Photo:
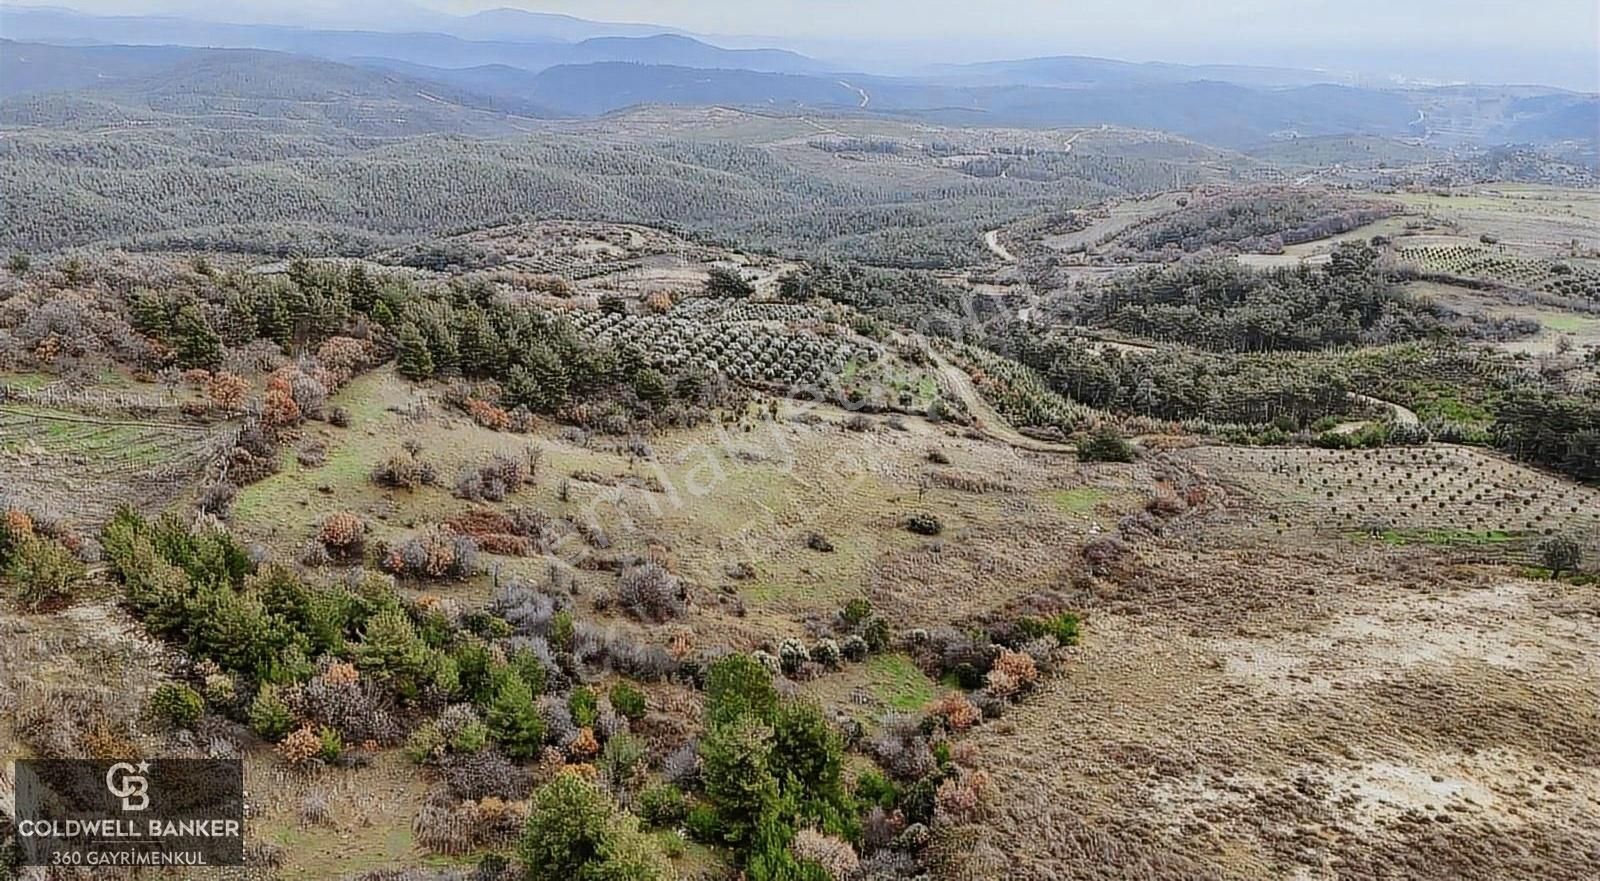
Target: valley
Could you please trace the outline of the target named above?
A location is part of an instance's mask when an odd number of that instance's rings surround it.
[[[0,878],[149,878],[149,873],[32,866],[19,768],[38,759],[238,761],[243,861],[222,876],[290,881],[989,881],[993,879],[1538,879],[1588,881],[1600,871],[1600,183],[1584,130],[1595,96],[1553,87],[1399,82],[1266,65],[1137,63],[1068,56],[864,72],[756,42],[506,9],[463,15],[396,7],[394,30],[6,9],[0,74]]]

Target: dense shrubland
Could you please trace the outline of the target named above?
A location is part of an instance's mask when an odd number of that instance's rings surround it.
[[[95,548],[62,522],[34,515],[20,508],[0,505],[0,584],[6,596],[25,610],[42,611],[71,601],[85,578],[86,569],[82,558],[92,558]]]
[[[1593,387],[1575,392],[1531,386],[1513,390],[1497,407],[1492,433],[1499,446],[1517,458],[1554,468],[1576,479],[1600,484],[1600,391]]]
[[[909,327],[930,335],[961,339],[974,329],[974,323],[998,313],[997,305],[982,302],[962,288],[949,284],[926,272],[888,270],[855,263],[823,260],[780,278],[779,296],[787,301],[800,302],[814,298],[821,298],[848,305],[890,324]]]
[[[1359,242],[1342,244],[1327,267],[1263,272],[1225,261],[1180,262],[1058,292],[1046,307],[1055,320],[1182,344],[1122,346],[1048,332],[1008,318],[991,298],[974,297],[929,275],[823,262],[784,278],[780,289],[787,298],[821,297],[851,305],[878,318],[957,341],[944,347],[1003,416],[1020,427],[1075,435],[1112,415],[1157,420],[1247,443],[1273,444],[1299,442],[1341,447],[1423,443],[1430,438],[1498,446],[1521,458],[1591,480],[1593,396],[1551,371],[1451,340],[1463,337],[1503,338],[1535,331],[1531,322],[1458,315],[1405,293],[1379,264],[1375,247]],[[1424,424],[1418,429],[1381,420],[1357,432],[1329,432],[1339,420],[1362,415],[1363,407],[1351,394],[1366,394],[1416,410]]]
[[[1265,424],[1284,416],[1304,425],[1330,413],[1344,413],[1350,409],[1348,380],[1332,365],[1287,354],[1228,356],[1172,347],[1131,349],[1102,346],[1081,339],[1041,335],[1019,324],[996,328],[989,338],[994,350],[1034,370],[1057,395],[1096,409],[1173,421],[1203,420],[1215,424]]]
[[[167,368],[281,375],[281,388],[268,387],[258,406],[264,424],[293,424],[305,418],[323,418],[327,394],[356,372],[391,357],[402,374],[411,378],[460,377],[493,381],[494,405],[503,410],[555,414],[577,423],[625,433],[633,423],[659,421],[688,425],[705,419],[713,408],[741,400],[737,391],[711,371],[688,365],[666,372],[652,367],[632,340],[586,340],[568,319],[546,310],[509,306],[488,284],[418,283],[396,275],[375,276],[359,264],[345,266],[294,261],[283,276],[175,270],[164,264],[155,275],[141,275],[145,262],[84,264],[69,261],[57,272],[30,277],[30,285],[0,305],[0,360],[60,367],[82,359],[114,360],[151,374]],[[307,353],[292,363],[284,352]]]
[[[530,877],[669,878],[674,829],[722,850],[752,879],[841,879],[854,867],[915,867],[931,837],[975,818],[988,785],[953,738],[1025,696],[1057,662],[1056,649],[1078,640],[1078,618],[1068,613],[1023,615],[986,631],[913,631],[898,643],[865,600],[850,601],[811,646],[785,639],[773,653],[668,652],[581,619],[572,592],[555,580],[545,586],[511,580],[476,612],[430,595],[405,600],[386,577],[357,568],[338,580],[313,580],[272,562],[258,562],[226,532],[167,516],[151,522],[123,510],[103,532],[106,559],[127,603],[152,634],[183,652],[174,677],[150,696],[148,714],[166,730],[220,731],[218,719],[245,725],[291,767],[360,763],[376,748],[400,745],[435,781],[412,826],[417,843],[433,853],[457,856],[514,845]],[[891,715],[868,741],[856,723],[832,719],[779,678],[822,676],[897,643],[931,674],[960,684],[921,713]],[[662,709],[649,682],[702,688],[705,698],[697,720],[683,720]],[[659,598],[677,602],[670,577],[644,568],[634,577],[642,610]],[[846,772],[846,753],[854,749],[883,764]],[[346,522],[329,530],[342,536],[356,529]]]

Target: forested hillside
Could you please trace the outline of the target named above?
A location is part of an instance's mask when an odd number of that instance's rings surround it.
[[[254,129],[393,137],[435,132],[492,135],[527,129],[513,118],[549,114],[531,102],[515,96],[493,96],[393,72],[379,71],[303,56],[254,50],[123,47],[65,47],[7,41],[3,55],[7,100],[0,104],[0,126],[88,130],[131,125],[163,125],[193,129]],[[61,95],[58,89],[78,89]]]
[[[871,169],[844,159],[821,166],[802,153],[732,143],[643,138],[625,120],[577,136],[546,125],[542,134],[488,140],[442,135],[397,140],[387,136],[394,125],[424,126],[428,117],[394,117],[357,103],[283,102],[242,118],[217,106],[208,127],[193,126],[180,109],[242,102],[185,95],[149,100],[174,110],[140,110],[137,127],[92,130],[86,123],[66,132],[48,125],[51,115],[101,119],[101,127],[126,110],[97,100],[19,99],[4,104],[9,124],[32,121],[0,142],[0,192],[15,218],[0,235],[0,249],[38,252],[109,239],[130,247],[228,245],[259,253],[364,254],[432,233],[523,219],[608,219],[674,224],[784,252],[834,254],[886,265],[926,267],[965,265],[984,260],[982,232],[1045,207],[1080,205],[1107,197],[1169,186],[1175,175],[1169,162],[1087,155],[1065,157],[1050,180],[977,177],[930,157]],[[456,117],[469,111],[419,100],[419,107]],[[485,112],[471,117],[499,125],[507,118]]]

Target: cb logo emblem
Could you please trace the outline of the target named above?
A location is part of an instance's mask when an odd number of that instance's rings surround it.
[[[141,761],[137,766],[125,762],[114,764],[108,769],[105,780],[107,788],[111,795],[121,800],[123,810],[133,812],[144,811],[149,807],[148,780],[149,763]]]

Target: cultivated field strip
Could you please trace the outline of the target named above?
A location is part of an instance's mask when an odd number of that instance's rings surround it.
[[[1516,256],[1498,251],[1466,245],[1442,245],[1399,249],[1397,253],[1401,260],[1423,272],[1461,276],[1524,289],[1583,299],[1600,299],[1600,273],[1588,267],[1567,262]]]
[[[1469,549],[1485,557],[1532,562],[1531,548],[1547,535],[1570,533],[1600,537],[1600,489],[1576,484],[1470,447],[1437,444],[1426,447],[1393,447],[1367,451],[1209,446],[1184,451],[1180,454],[1224,482],[1231,483],[1270,510],[1268,522],[1283,530],[1308,529],[1379,535],[1398,542],[1414,541]]]

